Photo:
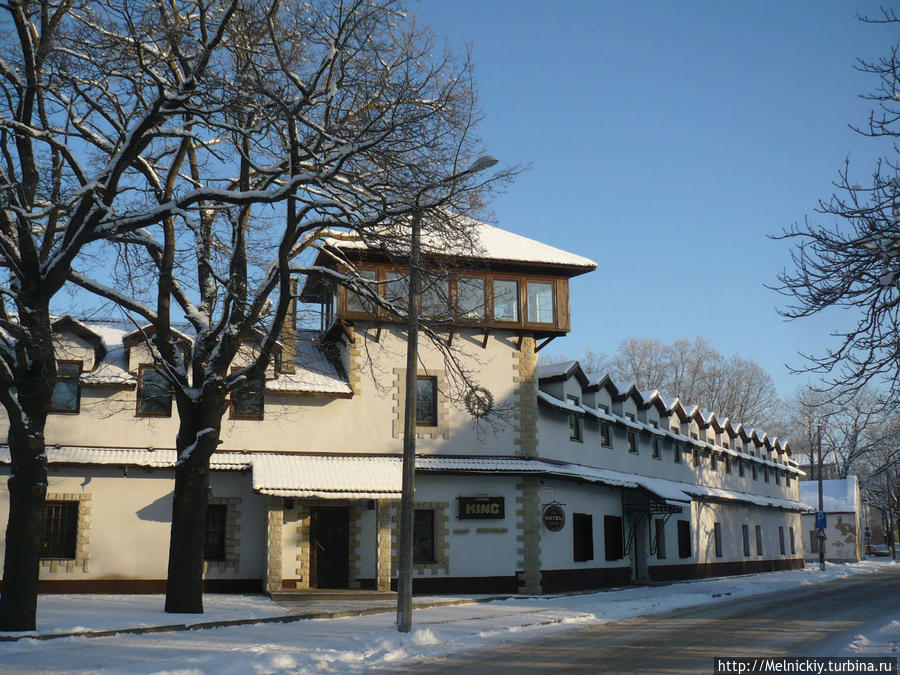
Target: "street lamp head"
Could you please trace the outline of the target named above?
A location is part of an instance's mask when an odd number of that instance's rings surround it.
[[[466,173],[474,173],[482,171],[495,166],[499,160],[491,155],[485,155],[475,160],[467,170]]]

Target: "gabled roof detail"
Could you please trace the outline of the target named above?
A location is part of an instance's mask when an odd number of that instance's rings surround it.
[[[53,332],[60,333],[71,332],[92,345],[94,352],[94,367],[95,371],[103,359],[107,352],[106,348],[103,343],[102,337],[83,323],[74,319],[67,314],[52,321],[51,328]]]
[[[577,378],[582,387],[588,387],[590,383],[589,379],[582,369],[578,361],[573,360],[552,364],[540,365],[536,370],[536,379],[547,382],[564,381],[574,376]]]

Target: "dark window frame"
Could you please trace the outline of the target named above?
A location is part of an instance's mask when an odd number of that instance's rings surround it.
[[[573,562],[586,562],[594,559],[592,514],[573,513],[572,520],[573,542]]]
[[[68,386],[70,382],[74,382],[75,396],[74,398],[75,402],[74,409],[60,408],[53,407],[53,398],[52,393],[48,411],[50,414],[79,414],[80,410],[80,397],[81,393],[80,382],[80,377],[83,371],[83,361],[79,360],[56,360],[57,376],[53,394],[59,385]],[[77,374],[60,376],[60,366],[76,365],[79,368]]]
[[[582,441],[582,428],[580,416],[578,413],[568,412],[569,438],[572,441]],[[566,399],[568,403],[578,406],[580,406],[580,398],[573,395],[567,395]]]
[[[80,512],[80,501],[70,500],[58,500],[54,499],[44,501],[43,514],[44,533],[42,541],[40,559],[45,560],[75,560],[77,556],[78,527]]]
[[[612,447],[610,427],[608,423],[604,422],[600,422],[601,447]]]
[[[779,546],[781,555],[786,555],[786,543],[784,534],[784,527],[780,525],[778,529],[779,531]]]
[[[413,564],[436,564],[437,542],[436,531],[437,519],[435,509],[414,509],[413,538]]]
[[[692,557],[691,534],[691,520],[679,519],[677,522],[678,546],[678,554],[680,559],[683,559]]]
[[[742,533],[743,553],[744,557],[750,557],[750,549],[749,526],[746,524],[742,524]]]
[[[632,431],[627,431],[627,440],[628,452],[631,454],[639,454],[637,440],[636,432]]]
[[[661,459],[661,451],[659,438],[655,436],[651,436],[651,454],[652,458],[657,459]]]
[[[203,561],[220,562],[227,560],[227,545],[228,504],[207,504],[206,525],[203,553]]]
[[[613,561],[623,559],[624,553],[623,518],[620,516],[608,515],[604,515],[604,555],[606,561]]]
[[[136,395],[136,409],[135,416],[140,417],[167,418],[172,417],[172,412],[173,394],[168,381],[164,376],[161,376],[169,388],[167,397],[158,396],[154,397],[149,397],[148,400],[155,398],[168,398],[168,412],[163,413],[149,412],[142,411],[144,380],[144,371],[149,370],[161,372],[160,368],[153,364],[140,364],[138,367],[138,381]]]
[[[244,385],[232,391],[229,398],[229,418],[235,420],[241,420],[260,421],[264,420],[265,410],[265,403],[266,381],[265,373],[262,373],[252,387],[248,378]],[[238,409],[242,405],[246,405],[249,400],[254,396],[258,398],[258,414],[252,411],[247,412]]]
[[[760,525],[755,525],[756,549],[757,555],[761,556],[764,555],[763,547],[762,532]]]
[[[723,548],[722,541],[721,522],[715,521],[713,529],[714,545],[715,557],[719,558],[723,557]]]
[[[790,551],[791,555],[795,555],[796,551],[795,544],[795,536],[794,529],[791,525],[789,528],[789,539]]]
[[[438,411],[438,389],[436,376],[418,375],[416,378],[416,383],[417,389],[416,394],[416,427],[435,427],[439,426]],[[419,394],[419,385],[423,382],[430,382],[432,393],[432,403],[431,408],[428,412],[432,421],[430,421],[426,418],[420,418],[420,412],[423,412],[421,403],[423,399]]]
[[[661,518],[654,519],[655,525],[656,547],[656,559],[666,559],[666,545],[665,528],[666,520]]]

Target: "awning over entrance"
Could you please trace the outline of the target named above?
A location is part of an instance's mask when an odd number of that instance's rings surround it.
[[[319,456],[254,453],[252,459],[252,484],[254,491],[268,495],[299,498],[354,499],[399,498],[402,484],[401,461],[395,457],[351,456]]]

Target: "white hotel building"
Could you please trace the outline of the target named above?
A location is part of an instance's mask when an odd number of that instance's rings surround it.
[[[655,580],[784,569],[803,565],[797,468],[787,446],[761,432],[660,396],[587,376],[576,362],[537,367],[537,352],[546,342],[570,331],[568,279],[595,269],[595,262],[487,225],[479,226],[478,265],[455,269],[439,282],[442,292],[423,303],[448,302],[439,334],[472,369],[495,407],[509,413],[497,429],[485,431],[473,423],[478,401],[450,398],[442,351],[421,339],[417,436],[415,592],[551,592]],[[279,591],[308,588],[389,588],[395,581],[405,354],[402,319],[369,308],[357,298],[325,283],[307,282],[300,300],[322,305],[322,331],[290,330],[264,384],[235,398],[223,426],[223,444],[213,457],[207,542],[207,591]],[[49,470],[47,528],[41,574],[41,591],[160,592],[165,583],[177,421],[170,395],[158,386],[144,333],[108,323],[60,319],[55,326],[61,379],[47,426]],[[403,271],[357,242],[334,241],[385,294]],[[9,502],[1,500],[0,517],[6,520]]]

